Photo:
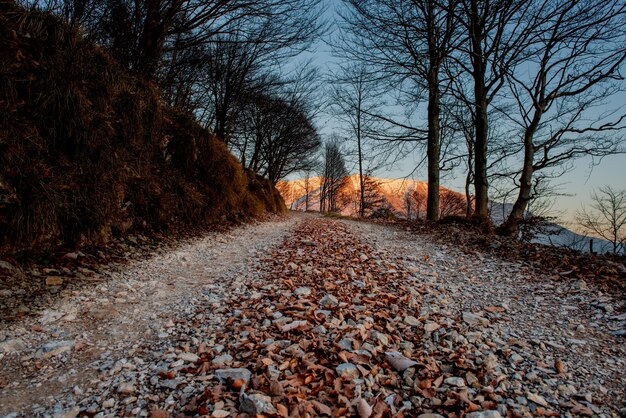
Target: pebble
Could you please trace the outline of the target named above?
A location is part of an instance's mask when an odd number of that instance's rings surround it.
[[[330,294],[326,294],[320,301],[320,305],[324,307],[329,307],[338,305],[339,303],[338,299],[334,296]]]
[[[542,406],[547,407],[548,405],[547,401],[540,395],[532,393],[527,393],[526,396],[527,399],[537,404]]]
[[[360,377],[360,373],[358,369],[354,364],[350,363],[343,363],[337,366],[336,370],[339,376],[346,380],[351,380],[356,379]]]
[[[432,332],[440,328],[440,325],[437,323],[433,322],[429,322],[424,325],[424,331],[427,332]]]
[[[294,294],[298,296],[305,297],[310,295],[311,293],[311,289],[307,287],[300,287],[296,289],[295,288]]]
[[[227,354],[222,354],[222,355],[215,357],[212,361],[213,364],[217,366],[223,366],[229,364],[233,361],[233,357],[231,355]]]
[[[404,318],[404,322],[409,325],[412,326],[417,326],[421,325],[421,323],[418,319],[413,316],[408,316]]]
[[[460,377],[449,377],[444,380],[444,383],[451,386],[460,387],[465,387],[466,385],[464,379]]]
[[[183,352],[185,353],[179,353],[177,357],[177,358],[186,362],[189,362],[194,363],[199,360],[199,356],[193,353]]]
[[[465,415],[466,418],[502,418],[502,415],[496,410],[486,410],[488,411],[483,411],[468,413],[470,414]]]
[[[471,326],[480,326],[478,325],[485,327],[489,326],[490,321],[489,320],[478,315],[474,314],[470,312],[463,312],[462,314],[462,318],[464,322]]]
[[[268,396],[260,394],[255,394],[249,395],[242,394],[240,401],[239,411],[255,416],[255,415],[266,414],[276,414],[277,412],[272,403],[272,399]]]
[[[242,380],[246,382],[246,384],[249,383],[252,374],[249,369],[243,368],[234,368],[230,369],[219,369],[215,371],[215,377],[219,380],[223,382],[230,380],[234,381],[238,380]]]

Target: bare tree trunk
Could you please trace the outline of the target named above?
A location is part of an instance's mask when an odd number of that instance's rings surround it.
[[[359,217],[363,218],[365,210],[365,192],[364,187],[363,168],[362,164],[363,158],[362,152],[361,135],[361,119],[360,96],[359,98],[359,105],[357,109],[357,138],[358,158],[359,172],[360,192],[359,213]]]
[[[533,143],[534,135],[536,131],[543,112],[538,109],[534,115],[533,119],[525,131],[524,136],[524,158],[522,170],[520,178],[518,196],[508,217],[499,229],[500,233],[506,235],[515,235],[519,229],[519,225],[523,220],[525,212],[531,197],[532,185],[532,178],[534,171],[533,165],[535,153],[535,148]]]
[[[428,142],[427,146],[428,166],[428,196],[426,202],[426,219],[430,221],[435,221],[439,219],[439,114],[440,110],[439,105],[439,94],[438,65],[436,62],[431,64],[428,81]]]
[[[487,148],[488,126],[487,103],[487,92],[485,88],[485,76],[486,71],[483,59],[482,40],[484,36],[479,14],[477,0],[471,1],[470,24],[470,35],[472,51],[471,59],[472,63],[474,85],[475,127],[474,162],[474,177],[475,199],[474,217],[481,223],[489,223],[489,216],[488,186],[487,169]]]

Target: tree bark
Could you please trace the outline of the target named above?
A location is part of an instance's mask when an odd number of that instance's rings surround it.
[[[439,124],[440,112],[439,69],[440,60],[439,57],[440,52],[437,47],[433,5],[429,4],[428,28],[429,40],[429,53],[428,86],[428,117],[427,159],[428,183],[427,206],[427,220],[434,221],[439,220],[440,180],[439,166],[440,148],[440,128]]]
[[[499,234],[514,236],[518,232],[520,224],[523,221],[525,212],[531,197],[532,187],[532,177],[534,173],[534,168],[533,164],[534,160],[535,150],[533,139],[543,112],[540,110],[536,110],[533,119],[525,131],[524,136],[524,158],[522,170],[520,177],[520,184],[517,198],[509,215],[504,223],[499,227]]]
[[[482,41],[483,35],[479,20],[479,14],[476,1],[471,1],[471,31],[470,35],[472,47],[472,62],[474,86],[475,106],[475,133],[474,156],[474,178],[475,200],[474,217],[479,223],[484,224],[489,223],[489,209],[487,167],[487,142],[488,132],[487,101],[485,85],[485,65],[483,60]]]

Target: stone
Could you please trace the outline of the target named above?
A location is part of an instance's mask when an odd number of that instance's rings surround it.
[[[460,387],[465,387],[466,385],[464,379],[460,377],[449,377],[444,380],[444,383],[451,386]]]
[[[337,343],[339,347],[340,347],[344,350],[348,350],[349,351],[353,349],[353,345],[351,340],[347,339],[343,338],[345,339],[342,339]]]
[[[471,372],[467,372],[465,376],[466,381],[468,385],[474,388],[480,388],[481,386],[479,380],[475,374]]]
[[[445,418],[443,415],[431,413],[424,413],[426,414],[422,414],[418,415],[418,418]]]
[[[117,391],[118,393],[127,394],[132,394],[136,392],[136,389],[134,385],[130,383],[121,383],[118,387]]]
[[[483,411],[473,412],[466,415],[464,416],[467,418],[502,418],[502,415],[496,410],[486,410],[488,411]]]
[[[68,340],[66,341],[55,341],[49,342],[43,345],[36,353],[36,357],[41,358],[47,358],[51,357],[56,356],[63,353],[68,352],[74,347],[75,343],[73,340]]]
[[[478,315],[474,314],[470,312],[464,312],[463,311],[462,316],[464,322],[471,326],[488,326],[489,324],[489,320]]]
[[[419,320],[413,316],[408,316],[404,318],[404,322],[409,325],[412,326],[418,326],[421,324]]]
[[[540,395],[532,393],[527,393],[526,398],[531,401],[538,405],[545,407],[549,406],[548,405],[547,401]]]
[[[326,294],[320,301],[320,305],[323,306],[335,306],[339,304],[339,303],[338,299],[334,296],[330,294]]]
[[[186,352],[178,354],[177,358],[186,362],[189,362],[194,363],[199,360],[199,356],[193,353],[189,353]]]
[[[336,370],[339,376],[346,380],[356,379],[360,377],[360,373],[358,369],[354,364],[350,363],[343,363],[337,366]]]
[[[250,395],[242,394],[240,398],[240,402],[239,411],[254,416],[262,414],[277,414],[277,412],[273,405],[270,397],[265,395],[259,394],[254,394]]]
[[[305,297],[310,295],[311,293],[311,289],[307,287],[300,287],[296,289],[295,288],[294,294],[297,296]]]
[[[440,325],[437,323],[433,322],[429,322],[425,324],[424,329],[425,332],[432,332],[440,328]]]
[[[103,408],[113,408],[115,405],[115,399],[111,398],[109,399],[104,401],[102,405]]]
[[[11,339],[0,343],[0,353],[16,353],[25,349],[26,349],[26,345],[24,341],[20,339]]]
[[[223,366],[229,364],[233,361],[233,357],[231,355],[227,354],[222,354],[222,355],[215,357],[212,361],[213,364],[217,366]]]
[[[222,382],[226,382],[228,380],[234,381],[239,380],[244,380],[246,384],[250,381],[252,374],[249,369],[243,368],[233,368],[229,369],[220,369],[216,370],[214,374],[216,378]]]
[[[48,286],[59,286],[63,284],[63,279],[62,277],[54,276],[47,276],[45,280],[45,284]]]
[[[524,359],[519,354],[515,353],[514,353],[509,356],[509,361],[512,365],[516,365],[522,362],[523,362]]]

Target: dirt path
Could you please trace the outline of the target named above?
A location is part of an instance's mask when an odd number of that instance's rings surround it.
[[[23,321],[6,330],[0,344],[0,357],[6,386],[0,391],[0,414],[78,416],[174,416],[178,414],[228,416],[239,413],[290,416],[418,416],[425,414],[480,417],[548,415],[617,415],[624,412],[626,355],[623,340],[610,333],[626,319],[613,311],[623,308],[585,283],[553,280],[553,272],[536,272],[521,263],[505,262],[479,254],[462,254],[452,245],[442,246],[394,227],[322,218],[312,215],[292,215],[288,220],[250,226],[188,244],[167,255],[138,264],[90,290],[82,291],[44,312],[37,320]]]

